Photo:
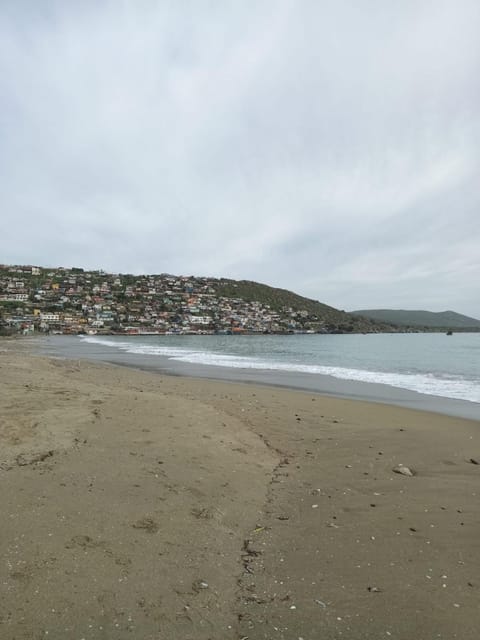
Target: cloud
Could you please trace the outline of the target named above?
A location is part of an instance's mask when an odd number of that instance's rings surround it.
[[[4,262],[100,267],[114,271],[191,273],[254,279],[289,288],[342,308],[389,306],[448,308],[480,316],[479,222],[480,191],[478,181],[480,129],[478,88],[480,7],[477,2],[304,2],[215,3],[93,2],[8,3],[0,21],[0,149],[1,209],[5,220],[0,246]]]

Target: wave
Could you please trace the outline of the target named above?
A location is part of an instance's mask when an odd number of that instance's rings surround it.
[[[270,360],[248,356],[243,356],[169,346],[160,346],[122,341],[117,341],[94,337],[82,337],[83,341],[116,349],[132,354],[150,356],[160,356],[180,362],[209,366],[218,366],[237,369],[249,369],[269,371],[280,371],[288,373],[303,373],[315,375],[325,375],[345,380],[381,384],[426,394],[480,403],[480,385],[478,381],[455,375],[427,373],[408,373],[376,371],[335,366],[305,364]]]

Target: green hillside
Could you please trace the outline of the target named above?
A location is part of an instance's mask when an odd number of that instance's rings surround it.
[[[216,291],[218,295],[233,298],[238,298],[249,301],[258,301],[269,305],[274,309],[278,311],[285,307],[290,307],[293,309],[305,309],[312,313],[320,314],[324,317],[328,317],[329,313],[332,317],[338,317],[339,313],[346,317],[347,314],[327,305],[311,299],[306,298],[285,289],[271,287],[271,286],[252,281],[243,280],[239,281],[225,279],[221,279],[217,281]]]
[[[376,321],[396,324],[401,326],[424,327],[435,329],[467,329],[480,330],[480,320],[473,318],[451,311],[437,312],[433,312],[422,310],[404,310],[382,309],[372,309],[368,310],[360,310],[351,312],[352,315],[365,317]]]
[[[387,323],[366,318],[358,318],[344,311],[339,310],[318,301],[304,297],[287,290],[270,286],[256,282],[244,280],[239,281],[227,279],[214,280],[214,286],[217,296],[223,296],[229,298],[236,298],[250,302],[258,302],[264,305],[269,305],[273,311],[284,313],[289,309],[293,311],[306,313],[306,324],[315,328],[315,324],[321,325],[344,332],[390,331],[395,329]]]

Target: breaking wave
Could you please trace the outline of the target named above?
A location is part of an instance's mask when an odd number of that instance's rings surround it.
[[[152,357],[161,357],[180,362],[208,366],[250,370],[279,371],[287,373],[296,373],[331,376],[339,379],[386,385],[426,394],[475,402],[480,402],[480,382],[462,376],[449,374],[389,372],[334,366],[289,362],[203,350],[164,345],[140,343],[137,337],[131,341],[119,341],[93,336],[86,336],[81,339],[88,343],[115,349],[127,353]]]

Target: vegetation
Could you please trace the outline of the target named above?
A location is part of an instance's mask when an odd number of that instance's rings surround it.
[[[305,319],[309,325],[322,324],[332,331],[336,328],[340,332],[359,332],[376,330],[381,331],[393,330],[391,323],[364,318],[359,318],[315,300],[303,297],[293,292],[280,288],[276,288],[256,282],[244,280],[238,281],[226,279],[217,280],[214,286],[217,296],[223,296],[229,298],[237,298],[249,302],[258,302],[264,305],[269,305],[273,311],[284,312],[288,309],[298,312],[306,312]]]
[[[421,310],[402,310],[380,309],[374,309],[372,310],[360,310],[351,312],[353,315],[368,318],[380,322],[393,323],[402,326],[416,327],[424,329],[431,329],[446,330],[451,329],[468,331],[467,330],[477,331],[480,330],[480,320],[475,319],[452,311],[437,312],[433,312]]]

